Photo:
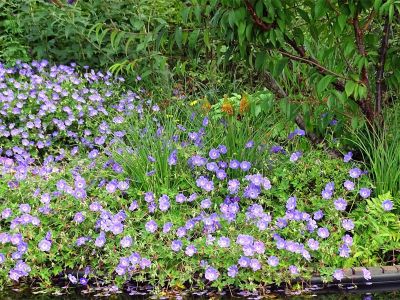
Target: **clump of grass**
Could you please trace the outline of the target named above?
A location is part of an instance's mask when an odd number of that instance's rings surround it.
[[[383,123],[375,126],[368,126],[367,124],[362,128],[353,133],[352,141],[358,148],[361,152],[362,156],[368,167],[371,176],[374,180],[377,194],[383,194],[390,191],[396,195],[400,194],[400,110],[400,105],[397,105],[384,112]]]

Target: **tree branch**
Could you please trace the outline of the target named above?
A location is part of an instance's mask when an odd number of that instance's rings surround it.
[[[368,18],[362,29],[363,32],[369,31],[368,30],[374,18],[375,14],[375,10],[372,10],[369,16],[368,17]]]
[[[356,15],[353,19],[353,24],[356,42],[357,47],[359,54],[366,58],[367,54],[367,53],[365,49],[364,40],[364,33],[362,29],[360,28],[358,19],[358,15]],[[361,79],[362,83],[368,86],[369,84],[368,74],[365,65],[362,67],[361,74]]]
[[[383,33],[381,41],[381,46],[379,50],[379,59],[376,68],[377,72],[376,85],[375,106],[375,110],[379,115],[381,113],[382,105],[382,101],[383,91],[382,84],[384,80],[384,69],[386,58],[387,51],[389,47],[389,41],[390,23],[387,15],[385,18],[385,23],[383,29]]]
[[[276,26],[276,22],[271,23],[267,23],[265,22],[257,15],[253,6],[250,2],[249,0],[244,0],[246,7],[252,18],[254,23],[263,31],[268,31],[275,27]]]
[[[323,66],[317,61],[311,57],[307,57],[297,56],[288,52],[287,51],[278,49],[277,51],[283,55],[294,60],[302,62],[314,67],[318,70],[320,74],[325,75],[333,75],[336,77],[341,78],[345,80],[350,80],[350,79],[340,74],[334,72],[328,69]],[[343,83],[339,82],[337,82],[335,86],[337,90],[342,91],[344,91],[344,87]]]

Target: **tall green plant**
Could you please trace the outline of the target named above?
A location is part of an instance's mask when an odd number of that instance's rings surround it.
[[[381,194],[391,192],[396,195],[400,195],[400,111],[400,104],[384,112],[384,119],[383,126],[372,126],[367,124],[362,128],[354,132],[352,141],[361,152],[363,157],[374,180],[376,187],[376,193]]]

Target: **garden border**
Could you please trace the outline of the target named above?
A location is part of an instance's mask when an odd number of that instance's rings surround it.
[[[398,283],[400,287],[400,265],[392,265],[394,266],[371,267],[367,267],[366,269],[371,272],[371,280],[366,280],[363,275],[362,268],[361,267],[347,268],[343,270],[345,275],[345,276],[341,281],[335,280],[331,283],[338,284],[391,284]],[[321,276],[313,276],[308,282],[312,285],[323,285],[324,282]],[[302,280],[295,280],[296,283]]]

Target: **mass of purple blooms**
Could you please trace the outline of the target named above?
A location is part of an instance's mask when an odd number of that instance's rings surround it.
[[[0,64],[0,262],[2,279],[18,282],[25,278],[40,277],[40,269],[55,270],[54,276],[67,270],[85,268],[85,276],[78,277],[70,272],[67,277],[71,284],[86,285],[99,274],[111,282],[116,278],[144,280],[144,275],[159,274],[170,278],[178,275],[191,280],[194,275],[211,283],[235,284],[249,279],[273,282],[273,274],[285,274],[291,279],[302,275],[323,263],[336,270],[331,273],[333,279],[340,281],[345,277],[342,267],[355,251],[354,246],[358,223],[350,211],[356,201],[366,201],[374,195],[369,185],[363,185],[365,173],[351,161],[352,153],[347,153],[342,162],[348,165],[341,181],[322,173],[311,197],[306,195],[289,179],[294,188],[283,190],[272,169],[263,169],[249,157],[237,157],[234,150],[216,140],[206,141],[210,120],[202,116],[197,124],[195,115],[186,125],[174,124],[174,136],[166,136],[166,130],[159,120],[163,112],[161,108],[141,93],[120,88],[123,78],[85,68],[81,70],[74,65],[50,66],[47,61],[35,61],[30,64],[20,63],[10,68]],[[128,153],[132,157],[142,150],[139,145],[121,146],[132,130],[145,135],[150,128],[129,126],[135,120],[140,123],[148,114],[154,124],[153,141],[162,141],[166,153],[166,167],[173,174],[175,185],[170,187],[158,186],[155,179],[159,172],[160,156],[149,149],[142,163],[150,189],[145,190],[129,175],[120,159]],[[288,169],[300,166],[308,153],[273,144],[264,151],[269,158],[286,164]],[[394,208],[393,200],[387,199],[381,203],[381,210],[390,213]],[[289,140],[304,137],[305,131],[298,129],[289,134]],[[255,147],[254,140],[246,143],[243,151],[250,151]],[[363,270],[364,278],[372,279],[368,269]]]

